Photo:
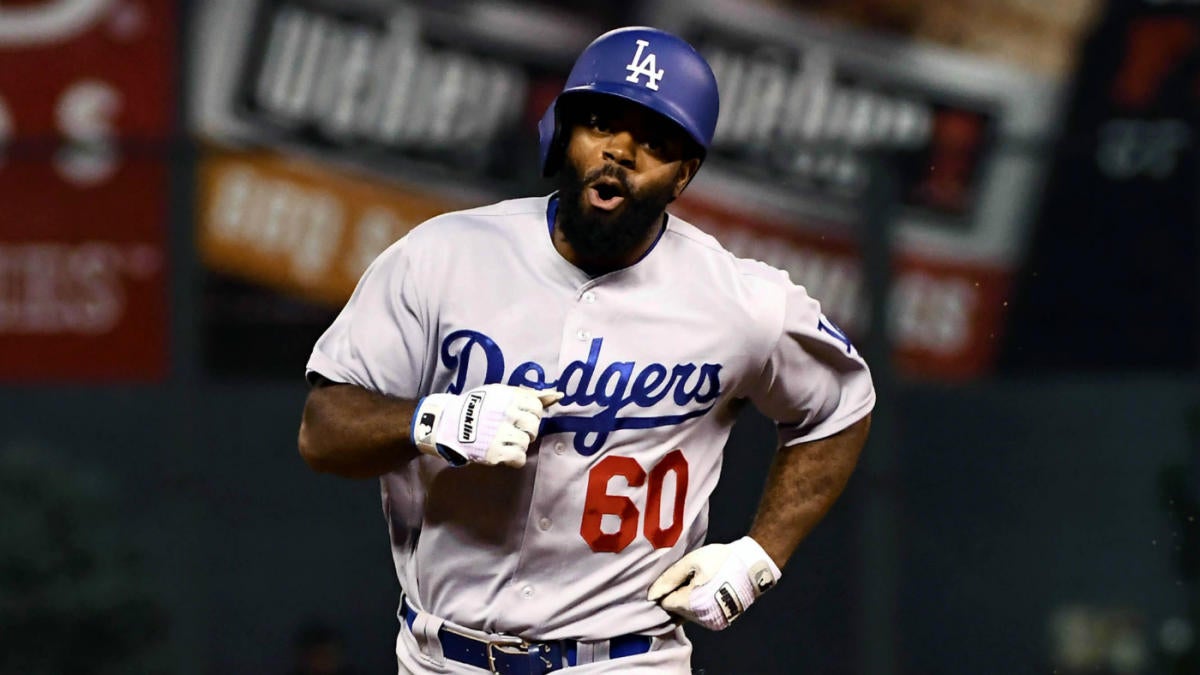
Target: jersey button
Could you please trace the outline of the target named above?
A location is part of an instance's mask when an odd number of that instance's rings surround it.
[[[521,595],[525,598],[528,599],[533,597],[534,593],[534,587],[526,585],[521,591]]]
[[[564,454],[566,447],[565,443],[559,441],[554,446],[554,450],[555,454],[560,455]]]
[[[582,298],[585,302],[590,304],[595,302],[596,298],[596,294],[592,291],[588,291],[583,294]]]
[[[586,341],[590,339],[591,335],[588,331],[581,329],[577,333],[577,338],[581,341]]]
[[[546,517],[539,518],[538,525],[539,529],[543,531],[547,531],[552,527],[552,522],[550,518]]]

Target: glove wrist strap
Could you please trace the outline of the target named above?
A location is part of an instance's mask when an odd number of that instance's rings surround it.
[[[467,458],[445,445],[437,442],[438,429],[446,409],[452,405],[457,397],[451,394],[432,394],[421,399],[418,403],[413,415],[410,433],[414,445],[424,454],[441,457],[453,466],[461,466],[467,463]]]
[[[757,541],[747,535],[731,544],[732,548],[747,567],[757,595],[761,594],[775,585],[782,576],[782,572]]]

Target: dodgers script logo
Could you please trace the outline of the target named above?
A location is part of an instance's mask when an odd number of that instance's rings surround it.
[[[677,425],[707,413],[721,393],[720,364],[681,363],[670,367],[654,362],[639,364],[633,361],[618,361],[599,366],[603,338],[593,338],[586,361],[573,361],[566,366],[557,380],[547,380],[544,366],[532,361],[519,364],[506,375],[504,354],[499,345],[487,335],[473,330],[457,330],[446,336],[441,344],[440,357],[443,365],[455,372],[455,378],[446,391],[458,395],[466,389],[469,369],[474,359],[482,359],[485,384],[503,383],[537,389],[556,389],[564,393],[560,405],[599,406],[600,411],[590,415],[556,415],[544,419],[541,433],[545,435],[564,432],[574,433],[574,448],[582,455],[589,456],[597,452],[613,431],[624,429],[645,429]],[[649,416],[631,414],[638,408],[649,408],[668,398],[683,411],[677,414]]]
[[[643,53],[649,42],[645,40],[636,40],[637,50],[633,58],[626,68],[631,74],[625,78],[627,82],[639,83],[640,76],[644,75],[648,78],[645,86],[652,90],[658,91],[658,81],[662,79],[665,73],[664,69],[656,69],[656,55],[652,52],[643,58]]]

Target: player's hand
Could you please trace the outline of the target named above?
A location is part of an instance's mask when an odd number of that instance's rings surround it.
[[[413,415],[411,434],[414,443],[421,452],[443,458],[452,465],[459,466],[472,462],[490,465],[503,464],[518,468],[525,464],[529,444],[536,439],[545,409],[563,397],[560,391],[538,391],[529,388],[495,384],[475,388],[461,394],[433,394],[421,399]]]
[[[756,541],[748,536],[728,544],[710,544],[691,552],[669,567],[650,587],[647,599],[659,603],[666,611],[715,631],[725,629],[736,619],[763,593],[777,583],[781,576],[781,571]]]

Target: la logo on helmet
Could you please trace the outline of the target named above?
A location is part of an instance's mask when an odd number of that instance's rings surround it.
[[[645,40],[636,40],[637,50],[633,58],[625,69],[631,73],[625,80],[634,83],[640,83],[639,78],[644,74],[647,78],[646,87],[655,91],[659,89],[658,82],[663,76],[665,71],[661,69],[656,69],[656,55],[652,52],[643,58],[643,53],[650,43]]]

